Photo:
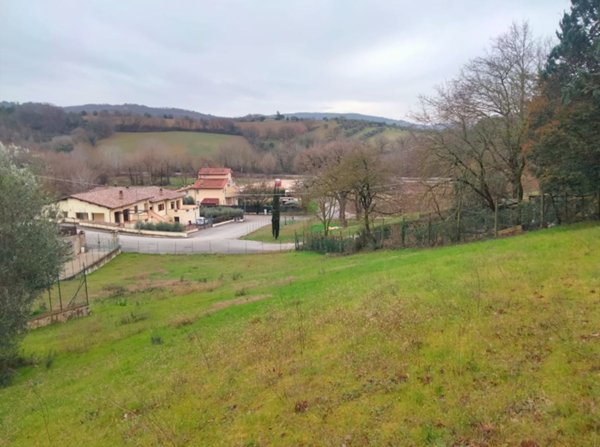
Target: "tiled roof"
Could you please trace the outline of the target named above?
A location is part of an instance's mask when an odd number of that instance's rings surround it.
[[[78,193],[68,197],[73,198],[108,208],[113,209],[131,205],[146,200],[153,202],[164,200],[172,200],[183,197],[183,193],[178,192],[161,188],[157,186],[149,186],[145,187],[98,187],[86,192]]]
[[[206,198],[201,201],[201,205],[219,205],[219,199],[217,198]]]
[[[228,180],[226,179],[198,179],[189,189],[223,189],[227,186]]]
[[[156,186],[150,186],[146,187],[141,187],[149,192],[152,192],[154,197],[149,202],[156,202],[164,200],[173,200],[184,197],[186,194],[172,190],[166,189]]]
[[[224,176],[228,175],[232,173],[232,170],[229,168],[214,168],[204,167],[206,168],[201,168],[198,172],[198,176],[209,176],[213,175]]]

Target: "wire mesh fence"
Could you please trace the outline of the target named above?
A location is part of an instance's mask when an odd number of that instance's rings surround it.
[[[365,248],[393,248],[432,247],[484,239],[492,237],[505,236],[521,232],[534,230],[558,224],[576,222],[600,217],[600,206],[597,196],[556,196],[545,195],[532,197],[527,202],[504,204],[496,209],[456,209],[440,214],[429,214],[416,219],[405,219],[398,223],[380,225],[367,237],[361,232],[351,236],[331,234],[326,235],[318,232],[306,232],[296,236],[295,247],[297,251],[313,251],[323,253],[333,253],[350,254]]]
[[[29,328],[41,327],[55,322],[66,321],[72,318],[88,315],[89,311],[89,299],[87,283],[87,269],[85,268],[67,280],[62,280],[58,278],[52,283],[48,287],[45,291],[41,293],[33,303],[31,317],[29,323]]]
[[[265,242],[248,240],[232,239],[197,239],[191,238],[187,239],[145,238],[124,239],[121,240],[121,248],[123,252],[131,252],[151,254],[246,254],[268,252],[286,251],[294,248],[294,243],[275,242]]]
[[[121,248],[117,237],[109,236],[111,237],[87,240],[85,245],[82,247],[80,252],[75,254],[68,259],[63,266],[63,269],[60,275],[61,280],[69,279],[80,273],[85,269],[90,269],[97,265],[107,258],[112,256]]]

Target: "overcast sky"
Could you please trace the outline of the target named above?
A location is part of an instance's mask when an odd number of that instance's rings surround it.
[[[529,21],[534,34],[543,37],[553,37],[564,11],[570,9],[568,0],[480,0],[446,1],[415,0],[249,1],[208,0],[186,1],[83,0],[69,1],[41,0],[0,0],[0,100],[48,102],[61,106],[89,103],[135,103],[153,106],[171,106],[224,116],[238,116],[250,113],[299,112],[357,112],[402,119],[417,108],[417,95],[430,93],[435,85],[455,76],[461,66],[471,58],[482,55],[492,38],[506,31],[512,22]]]

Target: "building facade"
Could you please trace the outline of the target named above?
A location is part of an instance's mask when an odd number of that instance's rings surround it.
[[[65,219],[77,222],[91,222],[101,224],[112,224],[117,226],[134,227],[137,222],[168,223],[178,222],[184,224],[194,223],[198,214],[198,205],[183,205],[184,193],[165,189],[155,186],[145,187],[98,187],[86,192],[74,194],[60,200],[57,204]]]
[[[238,190],[233,180],[231,168],[201,168],[198,172],[198,178],[193,184],[179,190],[194,198],[195,202],[201,206],[232,206],[238,204],[237,194]]]

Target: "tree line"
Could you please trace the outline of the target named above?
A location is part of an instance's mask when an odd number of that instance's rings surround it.
[[[600,213],[600,47],[599,3],[582,0],[573,0],[571,10],[564,15],[557,34],[558,43],[552,48],[533,36],[527,23],[513,24],[508,31],[495,39],[485,54],[468,62],[454,79],[436,88],[435,95],[421,97],[421,111],[414,116],[431,130],[413,133],[412,140],[417,148],[417,168],[423,177],[434,177],[439,180],[431,183],[431,189],[439,189],[451,199],[446,206],[454,209],[483,207],[492,210],[521,203],[525,198],[526,183],[530,183],[529,192],[536,190],[550,198],[562,195],[594,196]],[[363,235],[366,241],[372,240],[371,221],[373,214],[402,209],[394,205],[394,198],[402,195],[399,164],[390,163],[387,152],[371,142],[340,138],[304,151],[299,159],[299,167],[307,174],[306,193],[313,199],[326,234],[333,218],[337,215],[342,226],[346,224],[345,213],[348,203],[363,221]]]

